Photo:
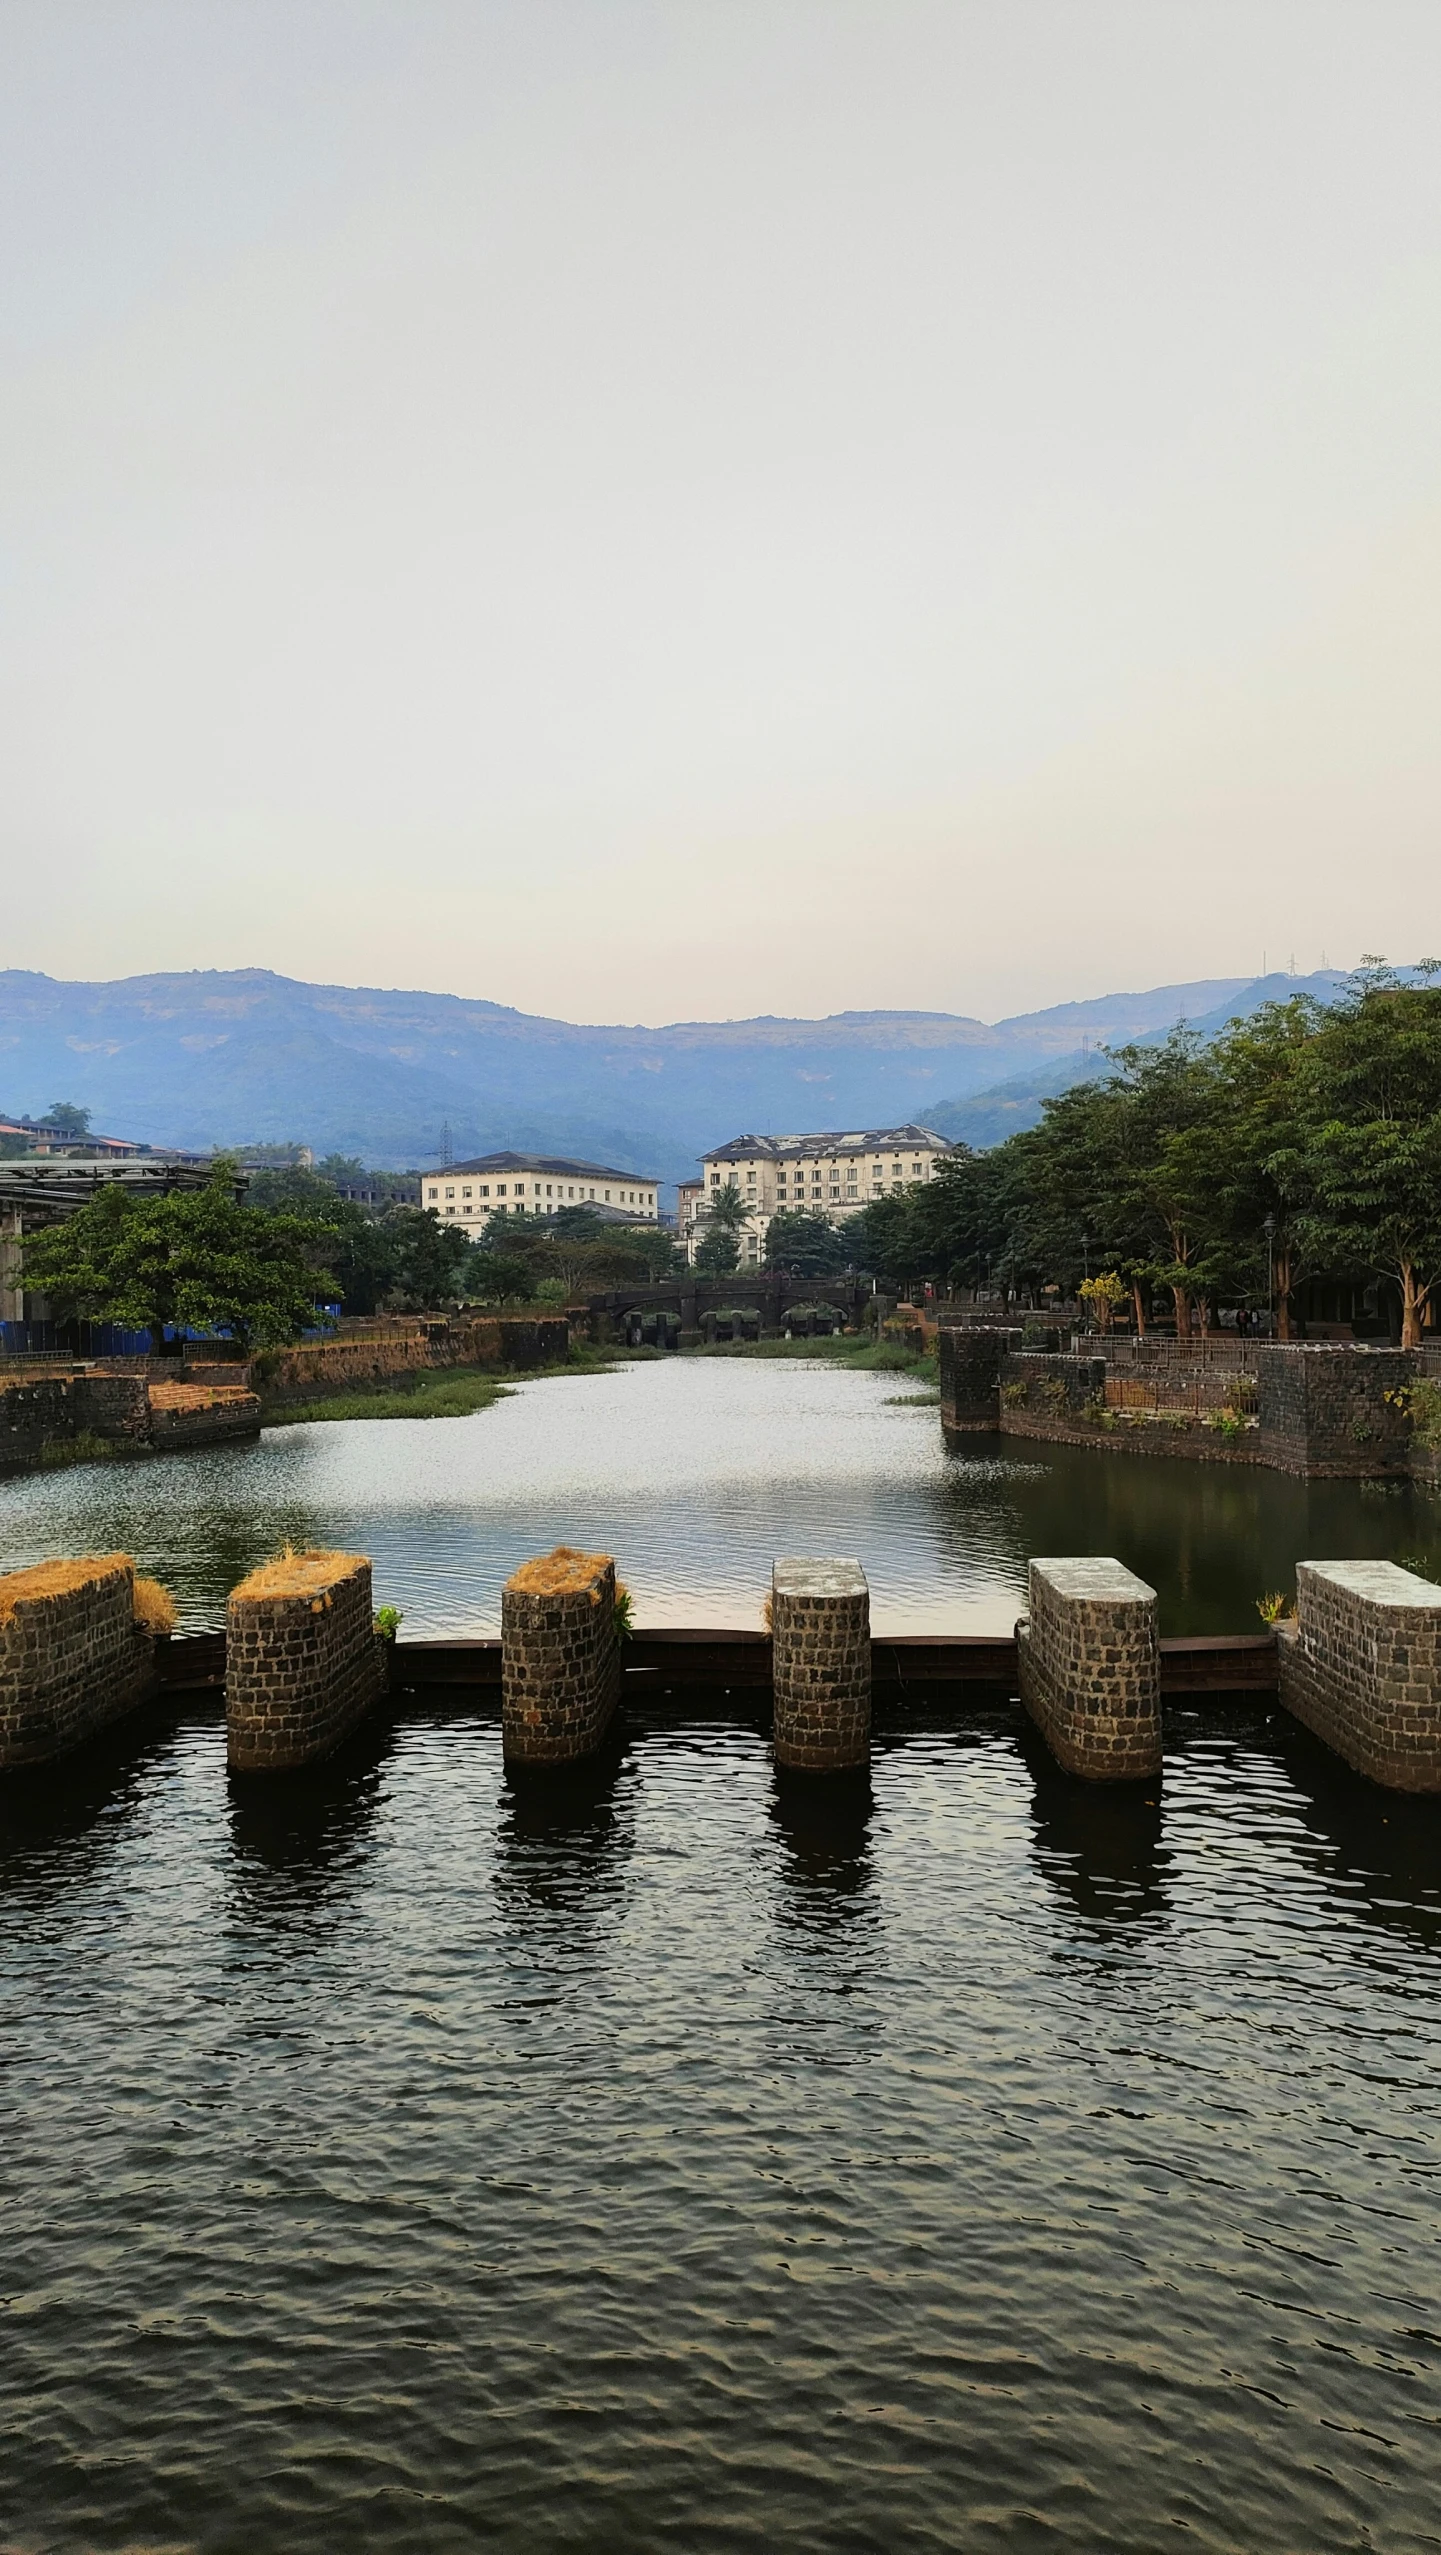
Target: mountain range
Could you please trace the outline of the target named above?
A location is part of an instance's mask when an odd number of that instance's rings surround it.
[[[96,1129],[187,1149],[297,1140],[396,1169],[439,1160],[447,1130],[456,1158],[505,1146],[582,1156],[670,1181],[691,1176],[700,1152],[743,1131],[794,1132],[918,1121],[982,1146],[1038,1119],[1041,1098],[1104,1066],[1103,1046],[1161,1036],[1180,1019],[1206,1032],[1265,1001],[1305,990],[1330,1000],[1344,979],[1335,974],[1206,980],[1064,1004],[991,1023],[945,1012],[846,1012],[818,1021],[771,1018],[647,1027],[579,1025],[528,1015],[494,1002],[442,994],[317,985],[257,969],[157,974],[89,984],[0,969],[0,1111],[38,1115],[59,1099],[90,1107]]]

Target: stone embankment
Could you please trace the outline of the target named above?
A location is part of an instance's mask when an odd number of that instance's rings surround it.
[[[570,1328],[565,1316],[459,1314],[449,1317],[406,1317],[342,1322],[333,1337],[262,1353],[245,1368],[244,1380],[260,1389],[267,1405],[306,1401],[397,1381],[419,1373],[465,1367],[497,1370],[533,1368],[563,1362],[569,1350]]]
[[[24,1370],[16,1377],[0,1376],[0,1471],[28,1468],[80,1444],[108,1447],[127,1452],[169,1451],[253,1435],[259,1430],[261,1407],[257,1394],[234,1382],[214,1385],[150,1380],[149,1372],[123,1373],[78,1366],[67,1371]]]
[[[986,1431],[1129,1454],[1176,1456],[1195,1461],[1265,1466],[1311,1478],[1441,1478],[1437,1451],[1418,1430],[1418,1387],[1428,1391],[1424,1352],[1328,1343],[1248,1343],[1244,1361],[1212,1362],[1198,1349],[1188,1364],[1185,1343],[1174,1344],[1165,1365],[1147,1369],[1106,1354],[1103,1340],[1087,1353],[1023,1350],[1016,1328],[970,1325],[941,1328],[939,1357],[943,1430],[952,1443]]]

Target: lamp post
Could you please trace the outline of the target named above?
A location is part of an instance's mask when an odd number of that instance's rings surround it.
[[[1268,1213],[1264,1220],[1263,1228],[1267,1238],[1268,1266],[1268,1320],[1271,1326],[1271,1335],[1274,1335],[1274,1239],[1276,1227],[1276,1220],[1273,1214]]]

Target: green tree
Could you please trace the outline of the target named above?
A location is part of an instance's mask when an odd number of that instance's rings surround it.
[[[48,1295],[62,1314],[103,1319],[150,1331],[157,1352],[163,1347],[164,1327],[228,1330],[247,1346],[282,1342],[314,1321],[317,1302],[335,1283],[322,1261],[320,1228],[305,1219],[269,1213],[235,1200],[233,1166],[220,1160],[203,1190],[140,1197],[117,1186],[106,1188],[63,1223],[26,1238],[23,1253],[26,1285]]]
[[[1293,1302],[1304,1272],[1305,1212],[1309,1189],[1303,1071],[1307,1054],[1325,1014],[1310,997],[1295,997],[1233,1022],[1217,1043],[1214,1056],[1224,1085],[1228,1165],[1227,1202],[1234,1270],[1240,1284],[1253,1296],[1267,1293],[1266,1267],[1279,1338],[1293,1335]]]
[[[48,1128],[73,1138],[83,1137],[91,1132],[91,1110],[66,1101],[55,1101],[46,1111],[43,1123]]]
[[[807,1277],[820,1277],[837,1274],[853,1263],[851,1241],[822,1211],[782,1210],[772,1217],[767,1234],[765,1253],[767,1265]]]
[[[727,1181],[711,1192],[701,1212],[702,1233],[696,1249],[695,1266],[702,1274],[718,1276],[730,1274],[739,1265],[741,1236],[751,1210],[735,1182]]]
[[[1305,1136],[1302,1164],[1308,1202],[1299,1221],[1313,1255],[1333,1265],[1365,1269],[1394,1282],[1401,1296],[1403,1346],[1419,1346],[1424,1313],[1441,1281],[1441,991],[1430,983],[1437,961],[1417,970],[1423,981],[1405,985],[1381,961],[1368,961],[1353,981],[1349,997],[1325,1016],[1306,1050],[1302,1071]]]

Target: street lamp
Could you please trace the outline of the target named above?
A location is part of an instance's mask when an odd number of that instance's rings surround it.
[[[1276,1228],[1275,1214],[1268,1213],[1264,1219],[1263,1226],[1267,1239],[1268,1263],[1268,1318],[1274,1333],[1274,1239]]]

